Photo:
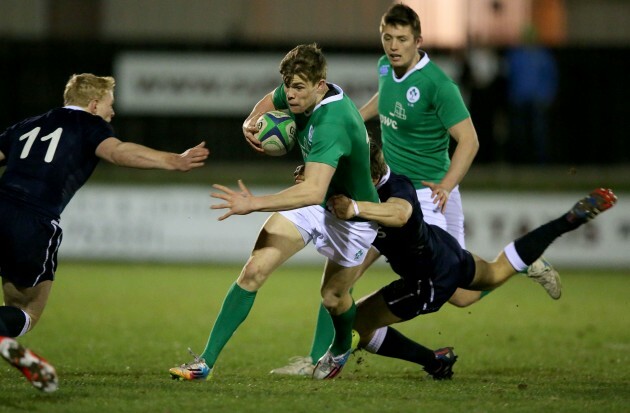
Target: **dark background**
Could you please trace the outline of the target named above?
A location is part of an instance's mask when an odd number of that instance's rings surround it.
[[[630,47],[600,47],[564,47],[551,49],[556,59],[559,72],[559,88],[556,100],[551,108],[549,126],[549,148],[552,164],[567,165],[618,165],[630,162],[630,141],[627,137],[630,113],[627,95],[630,90]],[[0,130],[22,119],[62,105],[63,87],[71,74],[85,72],[106,75],[113,74],[112,62],[119,52],[136,50],[213,52],[229,50],[205,45],[172,46],[164,45],[120,43],[99,43],[97,47],[91,42],[69,41],[26,41],[0,39],[0,74],[3,79],[0,90]],[[189,117],[125,116],[117,114],[112,123],[120,138],[174,151],[193,145],[201,139],[206,139],[214,157],[223,161],[250,160],[259,157],[245,145],[240,145],[242,117],[193,116]],[[479,102],[472,100],[469,106],[482,145],[474,164],[515,163],[504,140],[495,138],[495,125],[489,117],[506,109],[505,80],[499,76],[492,91]],[[323,44],[326,52],[367,53],[378,55],[380,48],[368,49],[337,48]],[[229,52],[234,53],[264,50],[254,45],[230,45]],[[432,57],[447,55],[448,51],[427,49]],[[297,151],[288,156],[299,159]],[[460,83],[462,88],[468,87],[463,79]],[[369,127],[378,129],[378,125],[373,123]],[[498,53],[503,54],[505,50],[497,49]],[[272,50],[285,50],[280,46]]]

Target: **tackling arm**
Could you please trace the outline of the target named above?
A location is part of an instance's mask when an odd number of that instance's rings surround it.
[[[392,197],[383,203],[376,203],[365,201],[358,202],[342,195],[335,195],[330,201],[334,214],[341,219],[349,219],[356,216],[369,220],[374,221],[384,226],[391,227],[400,227],[406,224],[412,214],[413,208],[411,204],[406,200],[401,198]]]

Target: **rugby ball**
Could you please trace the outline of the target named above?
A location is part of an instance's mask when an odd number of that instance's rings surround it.
[[[292,118],[287,114],[281,111],[270,111],[260,116],[255,124],[259,131],[255,136],[261,143],[262,148],[267,155],[274,156],[282,156],[289,152],[295,144],[296,138],[296,125]]]

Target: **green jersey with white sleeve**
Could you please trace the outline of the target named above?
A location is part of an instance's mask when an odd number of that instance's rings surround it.
[[[382,56],[378,63],[379,78],[378,99],[378,109],[382,136],[384,157],[393,172],[409,177],[417,189],[423,188],[422,180],[438,183],[442,180],[450,165],[449,150],[450,137],[448,129],[470,116],[457,85],[436,65],[431,61],[426,53],[421,52],[421,58],[414,68],[400,78],[396,77],[387,56]]]
[[[327,192],[326,199],[336,194],[341,194],[357,201],[379,202],[378,195],[371,179],[369,149],[369,141],[366,128],[359,112],[355,105],[347,96],[340,87],[334,84],[327,83],[329,90],[320,103],[316,105],[312,113],[294,114],[289,111],[289,115],[295,120],[297,128],[297,140],[305,162],[314,162],[323,163],[336,168]],[[288,105],[284,86],[280,85],[273,93],[273,103],[276,109],[287,109]],[[322,205],[325,209],[325,200]]]

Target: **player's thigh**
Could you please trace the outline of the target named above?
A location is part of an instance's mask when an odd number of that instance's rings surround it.
[[[516,271],[509,262],[503,250],[494,261],[489,262],[479,257],[474,255],[476,269],[474,277],[469,287],[473,289],[486,290],[497,288],[510,278]]]
[[[327,258],[325,266],[322,284],[322,290],[328,290],[337,294],[344,294],[348,292],[354,283],[355,280],[359,277],[361,269],[361,264],[353,267],[345,267]]]
[[[246,286],[259,288],[270,274],[284,262],[304,247],[305,242],[301,234],[296,227],[291,221],[279,214],[274,213],[267,220],[260,231],[253,250],[237,281],[242,288],[251,289]]]
[[[351,288],[367,269],[380,255],[374,248],[370,248],[365,256],[365,258],[361,264],[351,267],[347,267],[334,262],[329,258],[327,259],[322,280],[321,294],[323,301],[323,305],[335,314],[339,311],[342,312],[348,309],[352,304]]]
[[[57,253],[63,237],[63,232],[57,220],[34,213],[26,209],[15,206],[0,203],[0,267],[3,280],[7,280],[21,287],[32,287],[45,280],[53,280],[57,265]]]
[[[52,286],[52,281],[48,280],[42,282],[32,287],[24,287],[18,286],[10,281],[3,279],[2,284],[5,305],[19,308],[28,313],[32,320],[32,326],[38,321],[42,314],[47,303]]]
[[[403,321],[398,317],[391,313],[380,291],[376,291],[371,294],[360,299],[357,303],[357,311],[354,329],[359,333],[362,338],[368,338],[376,329]]]
[[[371,247],[366,255],[364,260],[359,267],[354,279],[353,284],[367,271],[370,266],[380,258],[380,253],[373,247]]]
[[[455,292],[449,299],[449,303],[457,307],[466,307],[475,303],[480,300],[481,296],[481,291],[476,291],[458,288]]]

